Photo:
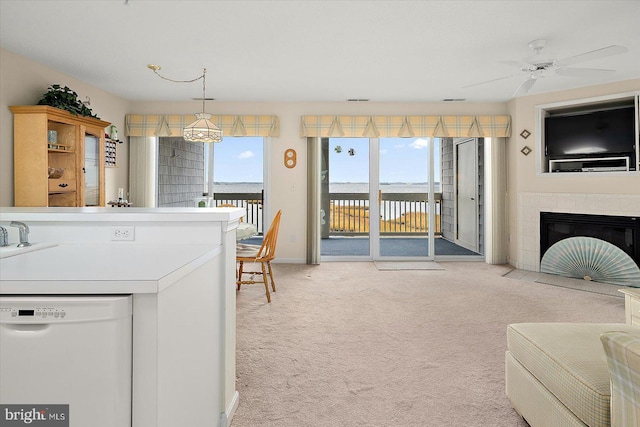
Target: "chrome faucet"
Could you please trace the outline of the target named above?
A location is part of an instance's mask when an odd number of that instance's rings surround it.
[[[28,241],[29,228],[25,223],[17,221],[11,221],[10,226],[18,227],[19,229],[19,237],[20,243],[16,246],[19,247],[23,247],[30,246],[32,245]]]
[[[5,227],[0,226],[0,247],[4,247],[9,245],[8,239],[8,235],[7,231]]]

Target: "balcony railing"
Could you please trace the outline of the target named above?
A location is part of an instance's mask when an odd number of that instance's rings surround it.
[[[246,215],[243,221],[253,224],[257,227],[259,234],[263,234],[263,192],[258,193],[215,193],[213,198],[215,206],[226,205],[231,205],[245,209]]]
[[[428,193],[380,193],[380,214],[381,220],[380,227],[381,235],[424,235],[428,233],[429,223]],[[329,212],[325,213],[325,220],[330,222],[329,235],[353,236],[360,235],[365,235],[369,233],[369,193],[329,193]],[[246,209],[245,221],[256,225],[261,235],[263,231],[263,193],[216,193],[213,198],[216,206],[225,205],[231,205]],[[435,235],[441,234],[441,209],[442,193],[435,193]]]
[[[429,229],[429,222],[428,193],[384,193],[380,192],[379,196],[380,210],[380,235],[425,235]],[[329,193],[329,206],[328,219],[325,213],[325,221],[330,220],[329,235],[363,235],[369,233],[369,193]],[[441,234],[441,217],[440,213],[442,193],[435,193],[435,235]]]

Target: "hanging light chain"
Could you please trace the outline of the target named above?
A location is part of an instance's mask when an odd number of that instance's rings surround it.
[[[202,102],[202,108],[203,114],[205,110],[206,88],[206,75],[207,69],[203,67],[203,74],[196,78],[189,80],[176,80],[168,78],[162,75],[158,71],[162,68],[158,65],[152,64],[148,64],[148,68],[153,71],[156,75],[162,79],[172,82],[179,83],[191,83],[197,81],[201,79],[203,80],[202,85],[203,89]]]
[[[207,71],[205,67],[203,70],[203,74],[200,76],[191,80],[176,80],[168,78],[162,75],[158,72],[161,68],[161,66],[153,64],[148,64],[148,68],[152,70],[157,76],[163,79],[171,82],[180,83],[190,83],[204,78]]]
[[[202,111],[204,114],[205,110],[205,97],[206,90],[205,92],[206,72],[207,72],[206,68],[203,68],[202,81],[203,79],[202,85],[203,89],[202,104]]]
[[[206,87],[206,75],[207,69],[203,67],[203,72],[201,76],[190,80],[176,80],[165,77],[158,72],[162,67],[154,64],[148,64],[148,68],[154,72],[159,77],[170,82],[181,83],[190,83],[202,79],[202,113],[196,113],[197,120],[184,127],[183,132],[183,138],[188,141],[199,142],[221,142],[223,137],[223,132],[213,123],[209,119],[212,115],[205,113]]]

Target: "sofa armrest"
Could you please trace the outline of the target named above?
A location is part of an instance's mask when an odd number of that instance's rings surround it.
[[[640,332],[634,333],[619,331],[613,331],[602,333],[601,338],[607,359],[611,383],[611,427],[640,426]]]

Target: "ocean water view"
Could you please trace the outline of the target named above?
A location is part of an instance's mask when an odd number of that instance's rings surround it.
[[[214,193],[257,193],[262,192],[263,184],[256,182],[215,182],[213,186]],[[380,189],[384,193],[428,193],[428,183],[380,183]],[[359,183],[343,182],[341,183],[329,183],[329,191],[332,193],[369,193],[369,183]],[[440,192],[440,183],[436,181],[434,192]]]

